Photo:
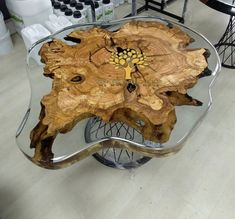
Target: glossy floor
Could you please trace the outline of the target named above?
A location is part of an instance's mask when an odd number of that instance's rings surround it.
[[[13,54],[0,59],[0,172],[0,219],[106,219],[115,218],[140,219],[144,218],[153,219],[219,219],[223,218],[234,219],[235,211],[235,125],[235,70],[223,69],[213,90],[214,104],[208,115],[187,141],[182,151],[172,157],[153,159],[139,169],[128,171],[122,171],[109,168],[102,165],[92,158],[86,159],[66,169],[51,171],[39,168],[28,161],[18,149],[15,142],[15,133],[18,125],[27,108],[30,92],[25,70],[25,60],[26,54],[22,40],[15,34],[14,39],[15,50]],[[225,28],[228,17],[205,6],[198,1],[190,1],[188,17],[188,25],[199,31],[214,43],[218,40]],[[180,5],[175,2],[171,9],[177,11]]]

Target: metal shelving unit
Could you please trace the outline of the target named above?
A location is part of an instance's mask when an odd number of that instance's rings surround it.
[[[138,8],[136,6],[136,0],[132,0],[132,13],[127,15],[126,17],[134,16],[144,11],[146,11],[150,9],[154,11],[156,11],[172,18],[177,20],[182,23],[186,22],[185,21],[185,15],[187,8],[188,0],[184,0],[181,16],[168,11],[167,10],[166,8],[171,4],[177,1],[178,0],[163,0],[159,1],[155,0],[145,0],[145,4],[142,6]]]

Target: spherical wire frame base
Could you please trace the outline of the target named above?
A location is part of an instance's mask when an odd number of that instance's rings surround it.
[[[122,122],[105,123],[98,117],[93,117],[89,119],[85,129],[85,139],[88,143],[107,137],[117,137],[129,140],[134,142],[143,144],[145,140],[142,135],[139,131],[129,126]],[[92,155],[93,157],[101,163],[105,165],[113,168],[124,169],[129,169],[136,168],[141,166],[150,160],[151,160],[151,157],[147,157],[138,153],[132,152],[125,149],[119,148],[107,147]],[[138,125],[142,125],[142,121],[138,121]],[[160,143],[159,146],[160,148]]]

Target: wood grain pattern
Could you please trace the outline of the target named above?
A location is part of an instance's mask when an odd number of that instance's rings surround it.
[[[29,162],[17,147],[15,140],[15,134],[17,127],[26,111],[28,106],[30,95],[29,83],[26,76],[25,63],[26,52],[22,38],[15,34],[13,38],[15,53],[0,59],[0,88],[1,94],[0,103],[1,107],[0,116],[0,143],[1,147],[0,158],[0,218],[5,219],[117,219],[123,218],[132,219],[157,219],[234,219],[235,211],[235,176],[234,163],[235,149],[234,145],[235,119],[235,104],[234,100],[235,92],[234,86],[235,82],[234,70],[223,68],[213,89],[213,105],[205,119],[189,138],[181,152],[176,155],[165,158],[155,158],[140,168],[129,171],[114,170],[99,163],[91,157],[67,168],[56,171],[42,169]],[[191,26],[203,34],[212,42],[216,42],[223,31],[228,19],[227,15],[218,12],[207,7],[201,7],[200,1],[189,1],[188,8],[198,9],[192,11],[193,18]],[[180,4],[176,3],[169,6],[169,9],[181,12]],[[127,13],[129,9],[124,5],[116,9],[119,16],[123,11]],[[148,14],[156,17],[156,12],[149,10]],[[216,26],[215,19],[209,19],[208,14],[216,19]]]
[[[207,62],[205,57],[206,49],[186,49],[187,45],[191,43],[193,39],[177,27],[169,27],[159,22],[150,22],[134,21],[126,24],[116,32],[110,32],[104,29],[94,28],[87,31],[75,31],[66,38],[78,42],[76,46],[71,46],[59,40],[55,40],[44,44],[40,51],[41,58],[45,64],[44,75],[53,79],[52,91],[48,95],[44,96],[41,102],[42,108],[39,122],[31,133],[31,147],[35,149],[35,160],[49,162],[53,156],[51,147],[55,138],[58,133],[65,133],[69,131],[82,119],[93,116],[101,117],[106,122],[121,121],[139,130],[146,139],[162,143],[167,141],[176,122],[175,105],[193,105],[198,106],[202,103],[187,95],[187,90],[195,85],[198,79],[207,67]],[[136,124],[140,119],[144,125]]]

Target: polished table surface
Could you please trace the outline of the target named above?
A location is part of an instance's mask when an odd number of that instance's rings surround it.
[[[230,15],[235,16],[235,0],[199,0],[203,3],[216,10]]]
[[[234,135],[235,131],[235,103],[234,99],[235,93],[235,77],[234,70],[223,68],[213,89],[213,96],[214,102],[209,113],[187,142],[183,149],[177,155],[165,158],[153,159],[142,167],[129,171],[119,171],[104,166],[91,157],[68,168],[55,171],[46,170],[35,166],[25,158],[16,146],[14,135],[18,124],[26,110],[30,96],[30,92],[25,70],[25,52],[23,40],[17,35],[13,35],[14,53],[8,56],[0,58],[0,107],[0,142],[1,146],[0,159],[0,218],[5,219],[132,219],[173,219],[234,219],[235,211],[235,159]],[[227,21],[226,15],[202,6],[200,2],[190,0],[188,9],[200,8],[200,10],[192,10],[191,26],[207,37],[211,42],[215,42],[223,31]],[[180,4],[171,4],[168,9],[181,11]],[[122,6],[122,11],[116,8],[118,14],[128,14],[126,5]],[[208,15],[217,18],[216,26],[214,20],[208,19]],[[156,16],[156,12],[150,10],[145,13]]]

